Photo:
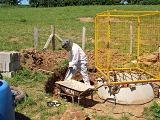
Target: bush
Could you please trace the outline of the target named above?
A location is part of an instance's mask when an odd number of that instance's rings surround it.
[[[116,4],[120,4],[120,0],[51,0],[47,1],[37,0],[30,0],[30,6],[33,7],[43,6],[44,7],[51,7],[56,6],[54,7],[59,6],[71,6],[86,5],[109,5]],[[38,2],[38,6],[37,4]]]
[[[158,103],[154,102],[150,105],[152,106],[146,107],[144,109],[144,113],[147,120],[160,120],[160,105]]]
[[[160,0],[143,0],[139,2],[141,3],[139,4],[144,5],[159,5],[160,4]]]

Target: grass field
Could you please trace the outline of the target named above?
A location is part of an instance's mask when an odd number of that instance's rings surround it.
[[[78,18],[85,17],[95,17],[96,13],[102,12],[103,11],[116,9],[119,10],[136,10],[149,11],[160,10],[160,6],[140,6],[136,5],[132,6],[128,5],[116,5],[114,6],[86,6],[72,7],[38,8],[28,8],[8,7],[0,8],[0,50],[16,50],[18,51],[25,48],[29,48],[33,47],[33,39],[34,41],[33,33],[34,27],[38,25],[39,31],[39,50],[42,50],[43,46],[48,38],[51,32],[50,28],[53,24],[56,29],[56,33],[63,38],[68,38],[80,44],[81,42],[82,27],[85,26],[87,30],[86,32],[87,36],[87,49],[91,48],[92,42],[91,42],[94,38],[94,22],[81,22]],[[68,106],[77,107],[83,110],[83,108],[76,104],[76,105],[66,103],[64,100],[60,99],[58,100],[63,104],[57,108],[50,108],[46,106],[46,102],[54,100],[54,98],[48,94],[44,92],[44,86],[45,82],[49,79],[49,76],[43,73],[39,72],[34,73],[29,70],[25,68],[14,74],[14,78],[8,79],[10,78],[5,78],[10,85],[19,86],[25,91],[27,92],[28,96],[25,101],[23,101],[16,106],[15,111],[23,114],[31,119],[36,120],[50,120],[59,119]],[[103,116],[95,114],[95,120],[110,120],[115,119],[107,115]],[[127,120],[130,118],[122,116],[121,120]]]
[[[50,25],[54,25],[56,29],[56,33],[62,37],[63,38],[68,38],[80,44],[81,40],[82,27],[85,26],[87,30],[86,33],[87,35],[88,45],[90,45],[91,40],[94,39],[94,23],[92,22],[81,22],[78,18],[85,17],[95,17],[96,13],[102,12],[103,11],[115,9],[120,10],[142,10],[149,11],[160,10],[160,6],[140,6],[136,5],[132,6],[126,5],[128,6],[122,5],[123,6],[116,5],[114,6],[87,6],[71,7],[39,8],[19,8],[15,7],[11,8],[0,8],[0,43],[1,45],[0,50],[19,50],[23,48],[28,48],[33,47],[33,42],[34,38],[33,35],[34,27],[38,25],[39,31],[39,49],[41,50],[45,42],[48,38],[51,32],[50,27]]]

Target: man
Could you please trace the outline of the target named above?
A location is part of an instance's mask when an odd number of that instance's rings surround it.
[[[83,80],[85,84],[90,86],[90,82],[89,79],[86,65],[87,61],[87,59],[86,55],[79,45],[78,45],[75,43],[73,43],[69,40],[63,40],[61,46],[62,44],[62,48],[63,48],[69,52],[69,68],[67,73],[65,77],[65,80],[70,80],[75,73],[77,69],[79,69],[81,74],[83,78]]]

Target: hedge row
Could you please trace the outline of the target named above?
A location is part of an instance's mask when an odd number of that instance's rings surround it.
[[[109,5],[116,4],[120,4],[120,0],[30,0],[30,5],[33,7],[37,7],[41,6],[46,7],[51,7],[55,6],[53,7],[60,6],[72,6],[87,5]]]
[[[160,4],[160,0],[30,0],[30,5],[33,7],[40,7],[38,6],[47,7],[51,7],[55,6],[53,7],[60,6],[72,6],[87,5],[110,5],[125,4],[137,4],[148,5],[153,4],[157,5],[155,4]]]

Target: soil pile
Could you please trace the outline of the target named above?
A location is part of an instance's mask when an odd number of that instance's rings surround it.
[[[32,49],[25,49],[21,50],[21,63],[22,67],[26,67],[32,70],[42,69],[43,70],[50,71],[56,74],[63,74],[60,76],[65,76],[65,71],[66,73],[67,66],[64,66],[65,62],[66,61],[68,57],[68,53],[64,50],[54,51],[54,52],[50,50],[42,51],[35,51],[37,50],[30,48]],[[87,68],[88,66],[89,76],[92,78],[90,79],[95,79],[95,74],[96,70],[94,66],[94,51],[85,51],[87,55],[88,59],[88,63]],[[79,79],[83,79],[78,71],[74,78]],[[62,67],[66,67],[63,69],[62,71]]]
[[[159,54],[157,53],[154,53],[150,54],[144,54],[142,57],[141,55],[139,59],[140,61],[141,62],[146,65],[148,65],[148,66],[153,64],[157,62],[158,62],[159,56]]]
[[[39,69],[41,69],[49,71],[54,71],[59,68],[59,65],[61,65],[63,61],[67,58],[67,52],[65,51],[59,50],[61,51],[54,51],[54,52],[49,50],[43,51],[35,51],[37,50],[30,48],[32,49],[25,49],[21,50],[21,56],[20,61],[21,59],[21,65],[24,67],[26,67],[32,70]]]
[[[34,71],[39,70],[40,70],[51,73],[52,74],[51,76],[46,83],[45,88],[45,89],[47,93],[51,93],[55,94],[57,93],[55,87],[55,82],[60,80],[64,80],[64,78],[68,68],[66,64],[67,64],[66,61],[68,57],[68,53],[64,50],[54,51],[54,52],[50,50],[42,51],[36,51],[35,49],[29,48],[31,49],[25,49],[21,50],[21,59],[20,57],[21,65],[22,67],[26,67]],[[95,84],[95,80],[99,74],[97,72],[94,66],[94,51],[86,51],[86,52],[88,59],[88,66],[87,64],[89,76],[92,85]],[[77,72],[73,77],[73,79],[80,81],[82,80],[82,77],[79,71],[77,71]]]
[[[86,120],[87,118],[86,117],[86,113],[83,111],[77,108],[70,108],[72,109],[67,109],[63,115],[62,116],[60,120]]]

